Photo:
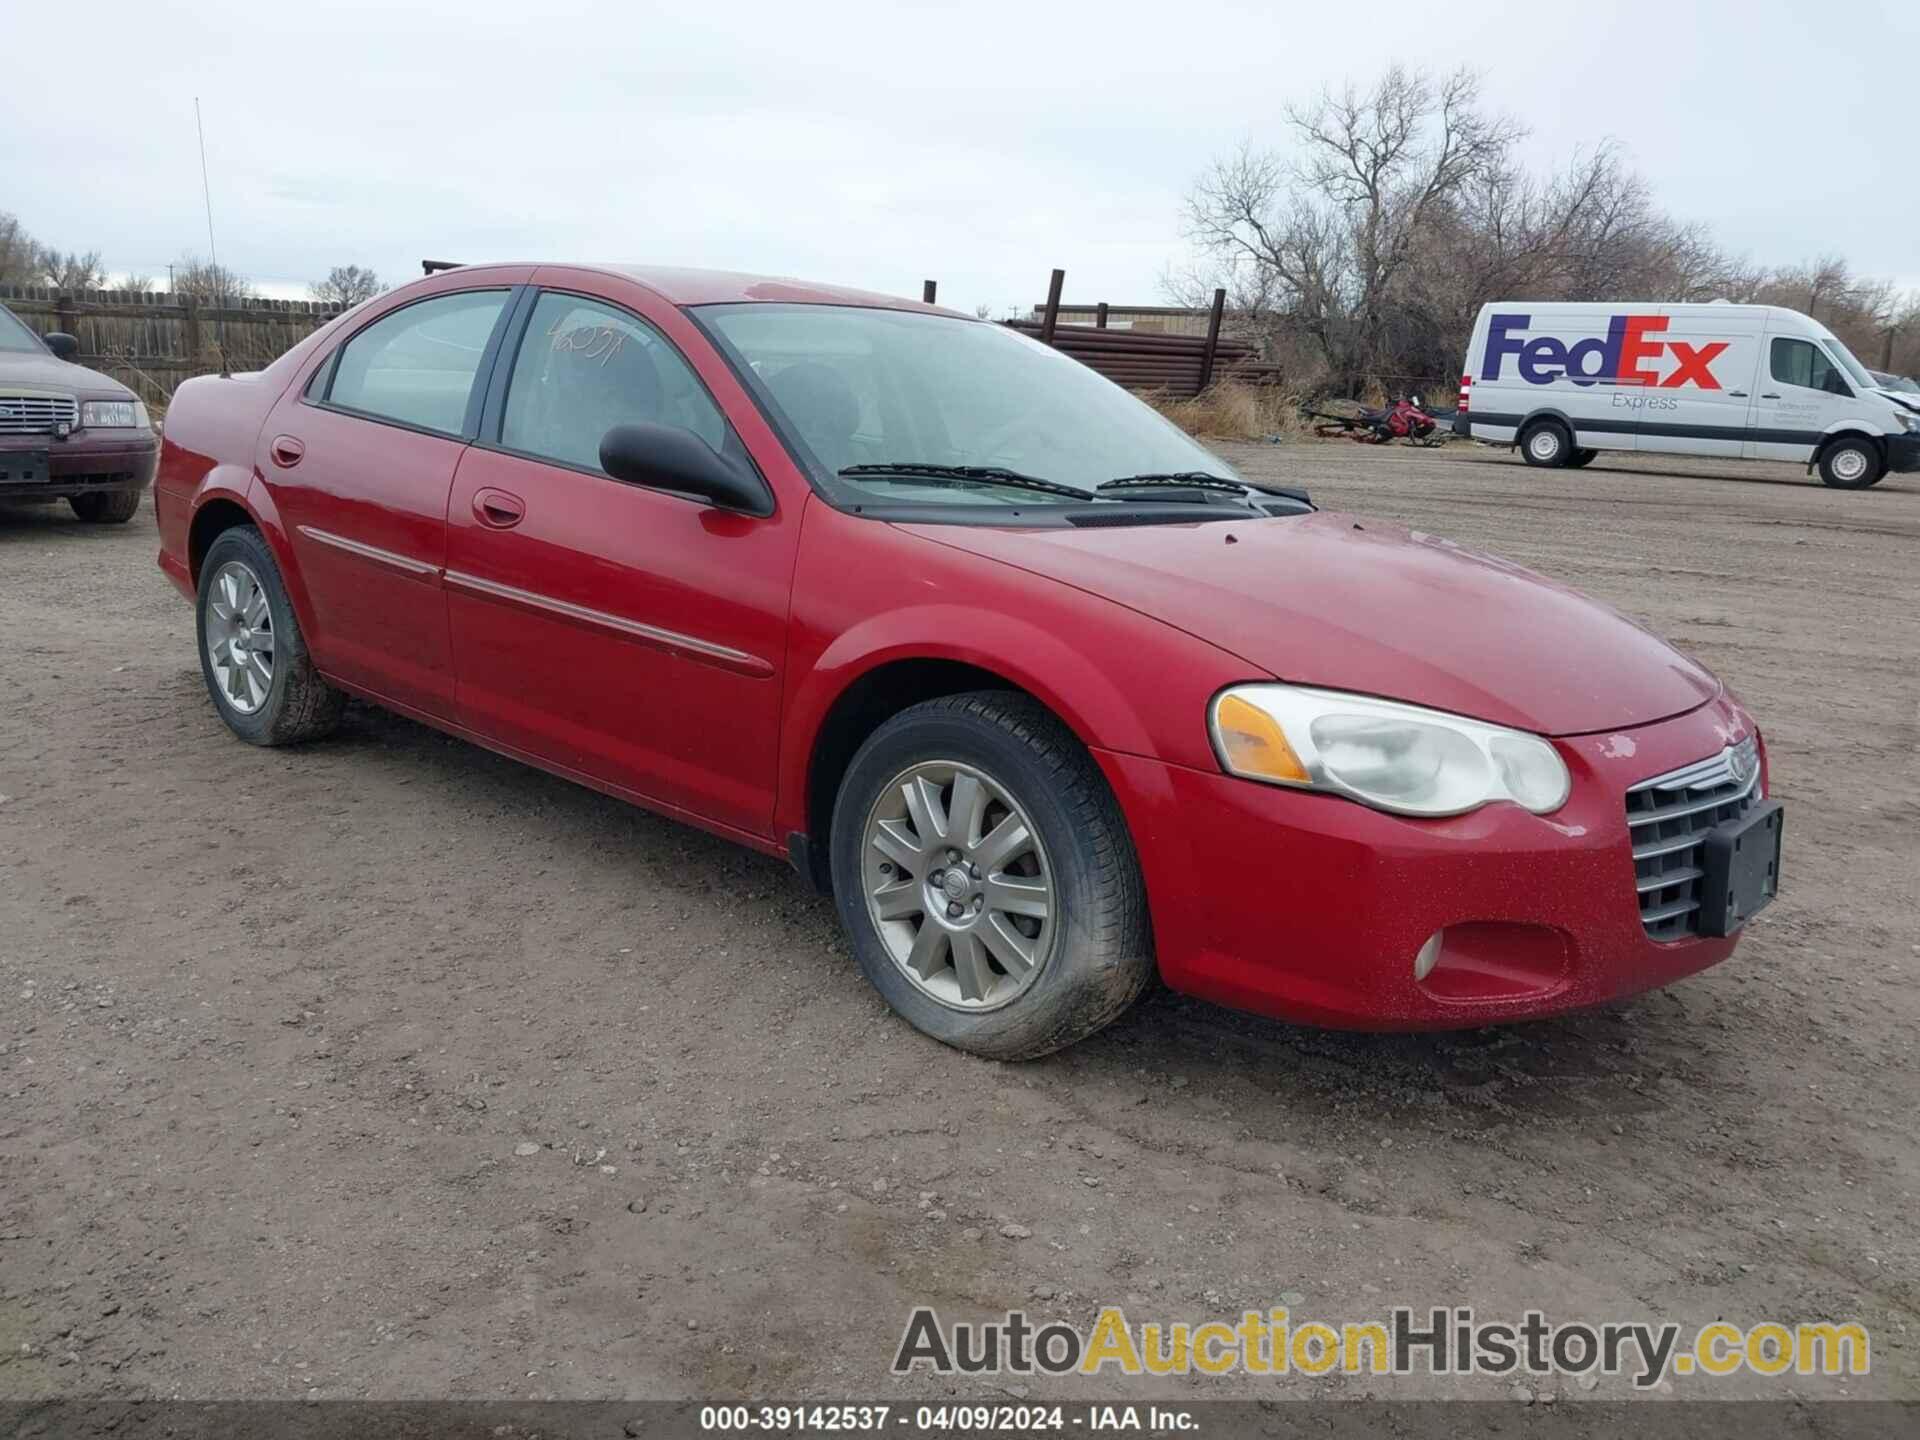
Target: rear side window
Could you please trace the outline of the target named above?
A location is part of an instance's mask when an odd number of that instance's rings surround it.
[[[683,358],[662,336],[636,317],[612,306],[580,297],[551,292],[541,295],[530,317],[508,385],[500,441],[504,448],[597,471],[601,439],[616,425],[646,422],[690,430],[719,453],[728,442],[728,427],[717,406]]]
[[[382,318],[350,339],[339,353],[327,399],[332,405],[450,435],[462,434],[474,380],[494,328],[508,299],[507,290],[451,294],[413,304]]]
[[[1770,353],[1770,374],[1777,382],[1848,396],[1852,393],[1839,369],[1819,347],[1806,340],[1782,337],[1772,338]]]

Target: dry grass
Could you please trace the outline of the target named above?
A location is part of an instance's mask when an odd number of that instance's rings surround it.
[[[1196,397],[1177,397],[1162,391],[1141,396],[1160,413],[1192,435],[1203,438],[1256,440],[1279,434],[1293,438],[1309,433],[1302,419],[1298,398],[1276,387],[1254,387],[1223,380]]]

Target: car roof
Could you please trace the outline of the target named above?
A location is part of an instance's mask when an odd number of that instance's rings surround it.
[[[593,271],[637,282],[674,304],[684,306],[732,303],[773,303],[857,306],[957,316],[958,312],[893,295],[793,278],[732,271],[610,263],[556,262],[542,263],[541,269],[562,268]]]

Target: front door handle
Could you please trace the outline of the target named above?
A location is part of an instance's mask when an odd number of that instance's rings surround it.
[[[279,435],[274,438],[270,445],[270,455],[274,463],[282,468],[290,468],[299,463],[304,454],[304,444],[296,437],[289,435]]]
[[[477,490],[472,499],[472,512],[482,525],[496,529],[509,529],[519,524],[525,516],[525,504],[520,498],[502,490],[488,487]]]
[[[1774,400],[1782,398],[1778,393],[1769,392],[1762,394],[1759,398]]]

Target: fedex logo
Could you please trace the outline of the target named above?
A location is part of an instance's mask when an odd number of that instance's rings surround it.
[[[1606,339],[1588,338],[1571,343],[1545,334],[1528,340],[1513,332],[1526,331],[1532,323],[1529,314],[1492,314],[1482,379],[1499,380],[1505,358],[1515,357],[1520,378],[1530,384],[1546,384],[1563,377],[1582,387],[1604,381],[1618,385],[1668,389],[1692,385],[1705,390],[1722,389],[1709,367],[1712,361],[1729,347],[1730,342],[1711,342],[1698,345],[1662,338],[1668,318],[1655,315],[1616,315],[1610,318]],[[1658,366],[1664,356],[1670,358],[1675,368],[1663,374],[1648,365]]]

